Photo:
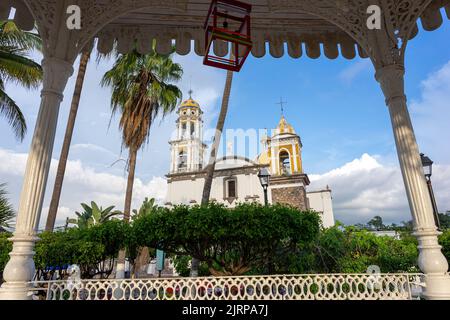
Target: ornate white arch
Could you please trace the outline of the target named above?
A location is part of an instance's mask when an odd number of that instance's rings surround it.
[[[376,66],[402,63],[407,43],[417,30],[416,22],[429,6],[432,18],[438,8],[431,8],[433,0],[302,0],[268,0],[267,4],[271,12],[291,12],[306,13],[320,18],[329,23],[333,24],[354,40],[360,49],[360,55],[370,57]],[[63,37],[68,35],[62,30],[64,10],[69,1],[53,0],[23,0],[30,9],[48,46],[49,53],[60,57],[63,52],[56,52],[67,49],[66,56],[72,59],[92,38],[100,33],[109,24],[118,18],[133,11],[150,7],[187,12],[187,1],[171,0],[111,0],[99,5],[96,0],[73,0],[69,3],[79,5],[83,12],[87,12],[83,19],[83,31],[71,31],[69,37],[70,41],[65,48],[56,48]],[[301,56],[300,39],[293,33],[286,32],[270,40],[270,51],[273,56],[282,56],[284,49],[282,44],[287,40],[289,53],[295,57]],[[382,8],[386,23],[383,29],[379,31],[371,31],[366,27],[367,13],[367,7],[372,4],[377,4]],[[181,48],[178,53],[185,54],[189,52],[190,43],[182,42],[183,37],[201,37],[201,28],[195,36],[196,31],[174,30],[175,33],[185,32],[178,36]],[[320,54],[319,40],[315,39],[305,40],[307,53],[311,57],[315,57]],[[329,42],[325,44],[325,54],[330,57],[335,57],[337,52],[337,39],[330,38]],[[348,58],[354,57],[354,47],[346,39],[341,45],[342,54]],[[135,36],[141,31],[135,28],[121,28],[125,38]],[[254,51],[255,56],[265,55],[265,47]],[[195,48],[196,54],[202,54],[202,41]],[[218,53],[223,52],[223,48],[217,48]],[[259,34],[255,37],[264,37],[264,34]],[[59,32],[51,32],[59,27]],[[13,0],[17,3],[22,0]],[[262,44],[266,39],[262,38]]]

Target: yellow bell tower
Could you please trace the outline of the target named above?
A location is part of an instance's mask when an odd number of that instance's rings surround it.
[[[303,211],[309,209],[309,204],[306,191],[306,188],[310,183],[308,176],[303,172],[302,157],[302,143],[300,137],[296,133],[294,129],[287,121],[283,115],[276,129],[273,130],[272,135],[264,138],[262,142],[265,150],[258,158],[259,164],[267,166],[271,174],[269,189],[271,195],[272,203],[276,203],[293,206]]]
[[[264,139],[262,142],[266,150],[259,158],[259,164],[266,164],[270,165],[270,171],[273,176],[287,176],[299,174],[303,174],[302,159],[301,153],[302,151],[302,145],[300,137],[296,134],[294,129],[286,120],[283,115],[277,127],[273,132],[273,135]]]

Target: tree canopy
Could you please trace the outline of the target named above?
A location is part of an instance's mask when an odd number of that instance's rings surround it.
[[[232,275],[243,274],[256,267],[270,265],[275,252],[287,252],[317,237],[320,230],[320,219],[317,213],[311,212],[301,212],[294,208],[277,205],[264,207],[258,204],[241,204],[232,210],[219,204],[211,203],[205,206],[177,206],[172,209],[161,209],[151,215],[144,216],[135,220],[133,227],[137,239],[149,247],[156,247],[172,254],[187,255],[205,262],[213,275]]]
[[[71,228],[65,231],[49,232],[45,232],[39,235],[40,239],[37,243],[35,248],[36,254],[34,259],[39,277],[50,278],[56,270],[66,269],[70,265],[75,264],[80,267],[82,278],[90,279],[95,277],[106,278],[112,273],[117,256],[120,249],[126,248],[129,242],[128,236],[131,234],[129,225],[120,220],[108,221],[101,224],[93,225],[88,228]]]

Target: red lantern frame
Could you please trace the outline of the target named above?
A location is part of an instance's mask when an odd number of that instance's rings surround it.
[[[252,49],[250,14],[253,6],[236,0],[213,0],[210,7],[206,21],[204,26],[205,30],[205,50],[204,64],[210,66],[232,71],[239,72],[244,64]],[[230,58],[220,57],[212,53],[211,50],[214,41],[225,41],[227,45],[232,44]],[[239,28],[235,31],[229,30],[226,26],[222,27],[218,25],[218,17],[239,24]]]

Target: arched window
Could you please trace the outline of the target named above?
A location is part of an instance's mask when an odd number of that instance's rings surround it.
[[[187,153],[185,151],[181,151],[179,154],[178,161],[178,167],[179,169],[183,169],[187,168]]]
[[[280,152],[279,157],[280,169],[280,173],[283,175],[289,175],[293,172],[291,172],[291,167],[290,156],[288,152],[283,150],[283,151]]]

